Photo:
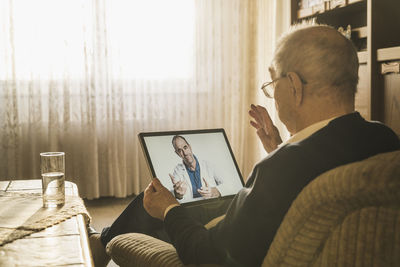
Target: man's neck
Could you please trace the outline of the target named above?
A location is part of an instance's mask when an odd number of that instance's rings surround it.
[[[195,156],[194,159],[192,163],[188,166],[188,165],[185,164],[187,163],[183,163],[188,167],[186,168],[190,169],[191,171],[195,171],[197,164]]]
[[[316,123],[333,118],[338,117],[354,112],[354,107],[349,106],[349,107],[338,108],[332,109],[327,108],[323,110],[320,109],[322,108],[315,108],[314,111],[305,112],[303,116],[299,116],[295,122],[295,126],[293,130],[295,131],[291,132],[292,136],[293,135],[302,130]]]

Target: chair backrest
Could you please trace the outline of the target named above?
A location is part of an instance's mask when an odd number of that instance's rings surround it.
[[[400,151],[379,154],[364,160],[339,167],[322,174],[305,187],[293,203],[280,226],[265,258],[262,266],[400,266]]]

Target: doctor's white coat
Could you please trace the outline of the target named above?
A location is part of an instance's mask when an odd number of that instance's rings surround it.
[[[200,165],[200,172],[201,182],[202,186],[205,186],[203,179],[206,180],[209,187],[216,187],[219,191],[222,196],[227,195],[230,190],[228,190],[227,186],[224,182],[222,178],[218,175],[213,166],[205,160],[201,160],[197,157],[198,161]],[[184,164],[185,163],[179,163],[174,169],[172,174],[176,181],[186,181],[188,188],[185,194],[182,199],[177,201],[183,203],[189,201],[193,199],[193,190],[189,175]],[[173,185],[171,181],[170,192],[174,193]],[[199,197],[195,199],[203,199],[203,197]]]

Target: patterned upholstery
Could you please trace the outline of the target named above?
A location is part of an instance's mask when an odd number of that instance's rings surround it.
[[[378,155],[365,160],[336,168],[323,174],[306,186],[293,203],[285,217],[264,260],[263,266],[400,266],[400,151],[395,151]]]
[[[283,221],[265,258],[262,266],[400,266],[400,151],[395,151],[378,155],[365,160],[336,168],[323,174],[306,186],[293,203]],[[173,246],[164,242],[142,234],[126,234],[114,238],[108,245],[107,250],[115,262],[121,266],[182,266]]]
[[[114,238],[107,244],[107,253],[110,255],[114,262],[120,266],[144,266],[148,267],[171,266],[177,266],[175,267],[183,266],[178,256],[174,247],[170,244],[147,235],[135,233],[121,235]]]

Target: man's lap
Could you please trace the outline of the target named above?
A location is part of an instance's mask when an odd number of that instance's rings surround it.
[[[101,240],[104,247],[113,237],[126,233],[141,233],[146,234],[170,243],[169,237],[164,230],[163,222],[150,216],[145,210],[143,206],[143,192],[136,196],[131,202],[114,222],[111,226],[103,229],[101,235]],[[191,217],[205,225],[211,220],[225,213],[232,199],[226,200],[221,199],[221,200],[215,202],[202,204],[195,206],[190,206],[186,207],[188,213]]]

